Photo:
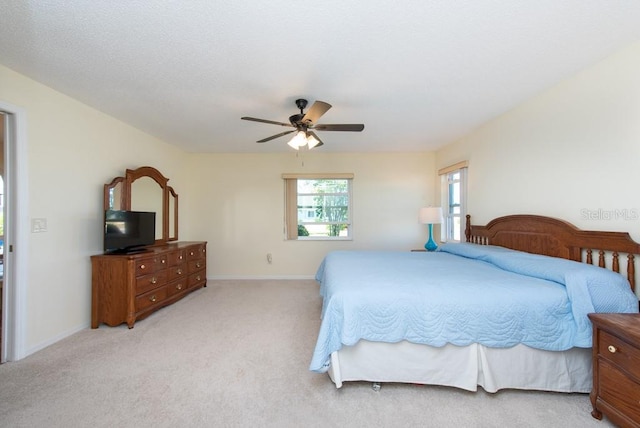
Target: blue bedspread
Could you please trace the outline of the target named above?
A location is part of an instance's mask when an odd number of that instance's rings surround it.
[[[346,345],[355,345],[360,339],[393,343],[403,340],[440,347],[448,343],[460,346],[478,343],[491,347],[510,347],[520,343],[538,349],[559,351],[575,347],[590,347],[592,336],[591,325],[586,314],[593,312],[638,312],[638,300],[622,275],[587,264],[493,247],[470,244],[446,244],[437,252],[336,251],[326,255],[316,274],[323,300],[322,321],[310,369],[317,372],[327,372],[331,353]]]

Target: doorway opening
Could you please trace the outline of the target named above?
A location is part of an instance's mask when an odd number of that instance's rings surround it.
[[[20,360],[28,354],[25,348],[25,308],[28,279],[28,271],[25,263],[28,249],[28,235],[23,231],[28,225],[28,217],[24,219],[24,214],[28,213],[27,174],[27,166],[26,111],[22,108],[0,101],[0,173],[2,184],[1,206],[2,226],[0,235],[2,241],[0,305],[0,363]]]
[[[5,136],[5,114],[0,111],[0,350],[5,349],[3,345],[4,341],[4,325],[7,323],[3,322],[5,311],[4,309],[4,303],[6,299],[4,297],[4,217],[5,219],[4,210],[4,180]],[[3,363],[6,359],[3,352],[0,356],[0,363]]]

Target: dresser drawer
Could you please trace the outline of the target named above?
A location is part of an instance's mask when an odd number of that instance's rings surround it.
[[[187,249],[187,260],[190,260],[189,261],[202,258],[203,260],[206,256],[206,246],[207,245],[204,244],[200,245],[196,245],[192,246]]]
[[[189,275],[188,282],[188,286],[189,288],[201,285],[206,283],[206,274],[204,270]]]
[[[136,278],[136,295],[144,293],[148,291],[166,284],[167,280],[167,270],[162,270],[145,275]]]
[[[173,266],[169,267],[168,272],[168,281],[171,281],[187,277],[187,265],[185,264],[180,264],[182,265]]]
[[[186,252],[184,249],[180,250],[173,251],[167,255],[167,262],[169,266],[175,266],[184,263],[186,260]]]
[[[198,271],[205,268],[206,264],[206,260],[204,259],[200,259],[196,260],[192,260],[188,262],[188,269],[190,273]]]
[[[167,297],[170,297],[183,291],[187,289],[187,279],[185,275],[185,278],[181,279],[171,282],[167,285]]]
[[[615,366],[606,360],[600,358],[599,367],[600,372],[599,379],[599,395],[601,399],[610,405],[612,405],[619,411],[635,421],[640,422],[640,385],[629,378]]]
[[[617,337],[601,330],[598,345],[598,353],[602,358],[610,361],[624,368],[630,374],[635,377],[637,381],[640,381],[640,350]]]
[[[145,309],[155,305],[163,301],[167,298],[167,289],[166,284],[165,286],[158,288],[136,297],[136,310],[141,311]]]
[[[136,260],[135,265],[135,276],[139,276],[147,274],[164,268],[167,264],[167,254],[162,254],[147,258]]]

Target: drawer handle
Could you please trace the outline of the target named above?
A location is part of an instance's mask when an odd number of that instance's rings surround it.
[[[197,281],[200,281],[201,279],[200,275],[199,274],[196,278]]]
[[[164,260],[163,258],[161,261],[162,264],[165,264],[166,262],[165,258]]]
[[[200,268],[201,266],[200,262],[197,262],[196,265],[197,268]]]
[[[155,284],[157,283],[157,279],[156,277],[152,277],[152,279],[150,281],[151,284]]]
[[[156,302],[157,300],[157,299],[156,295],[152,295],[149,300],[152,302]]]
[[[183,260],[183,256],[181,254],[179,257],[179,260]]]
[[[142,264],[141,266],[140,264],[140,269],[146,269],[146,265]]]
[[[608,351],[611,353],[615,353],[617,352],[617,348],[615,346],[611,345],[608,346]]]
[[[192,252],[191,250],[190,255],[192,255],[193,257],[194,253],[193,250]]]
[[[177,273],[178,275],[182,275],[183,272],[182,269],[177,269]]]
[[[182,286],[183,288],[182,284],[178,284],[176,287],[177,290],[182,290]]]

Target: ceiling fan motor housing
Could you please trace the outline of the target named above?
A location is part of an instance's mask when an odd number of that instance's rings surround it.
[[[297,107],[301,110],[301,115],[303,110],[306,108],[307,104],[308,103],[306,99],[297,99],[295,102]]]
[[[294,126],[298,126],[302,120],[302,118],[305,116],[302,114],[296,114],[289,117],[290,123]]]
[[[289,124],[283,122],[250,117],[241,117],[241,119],[295,128],[294,130],[289,130],[257,141],[257,143],[263,143],[297,131],[306,133],[307,138],[313,138],[317,143],[310,147],[319,146],[323,144],[318,137],[312,130],[315,129],[325,131],[346,131],[359,132],[364,129],[364,124],[325,124],[317,125],[317,120],[329,110],[332,106],[325,102],[316,100],[305,115],[304,111],[308,103],[306,99],[295,99],[296,106],[300,109],[300,113],[289,117]]]

